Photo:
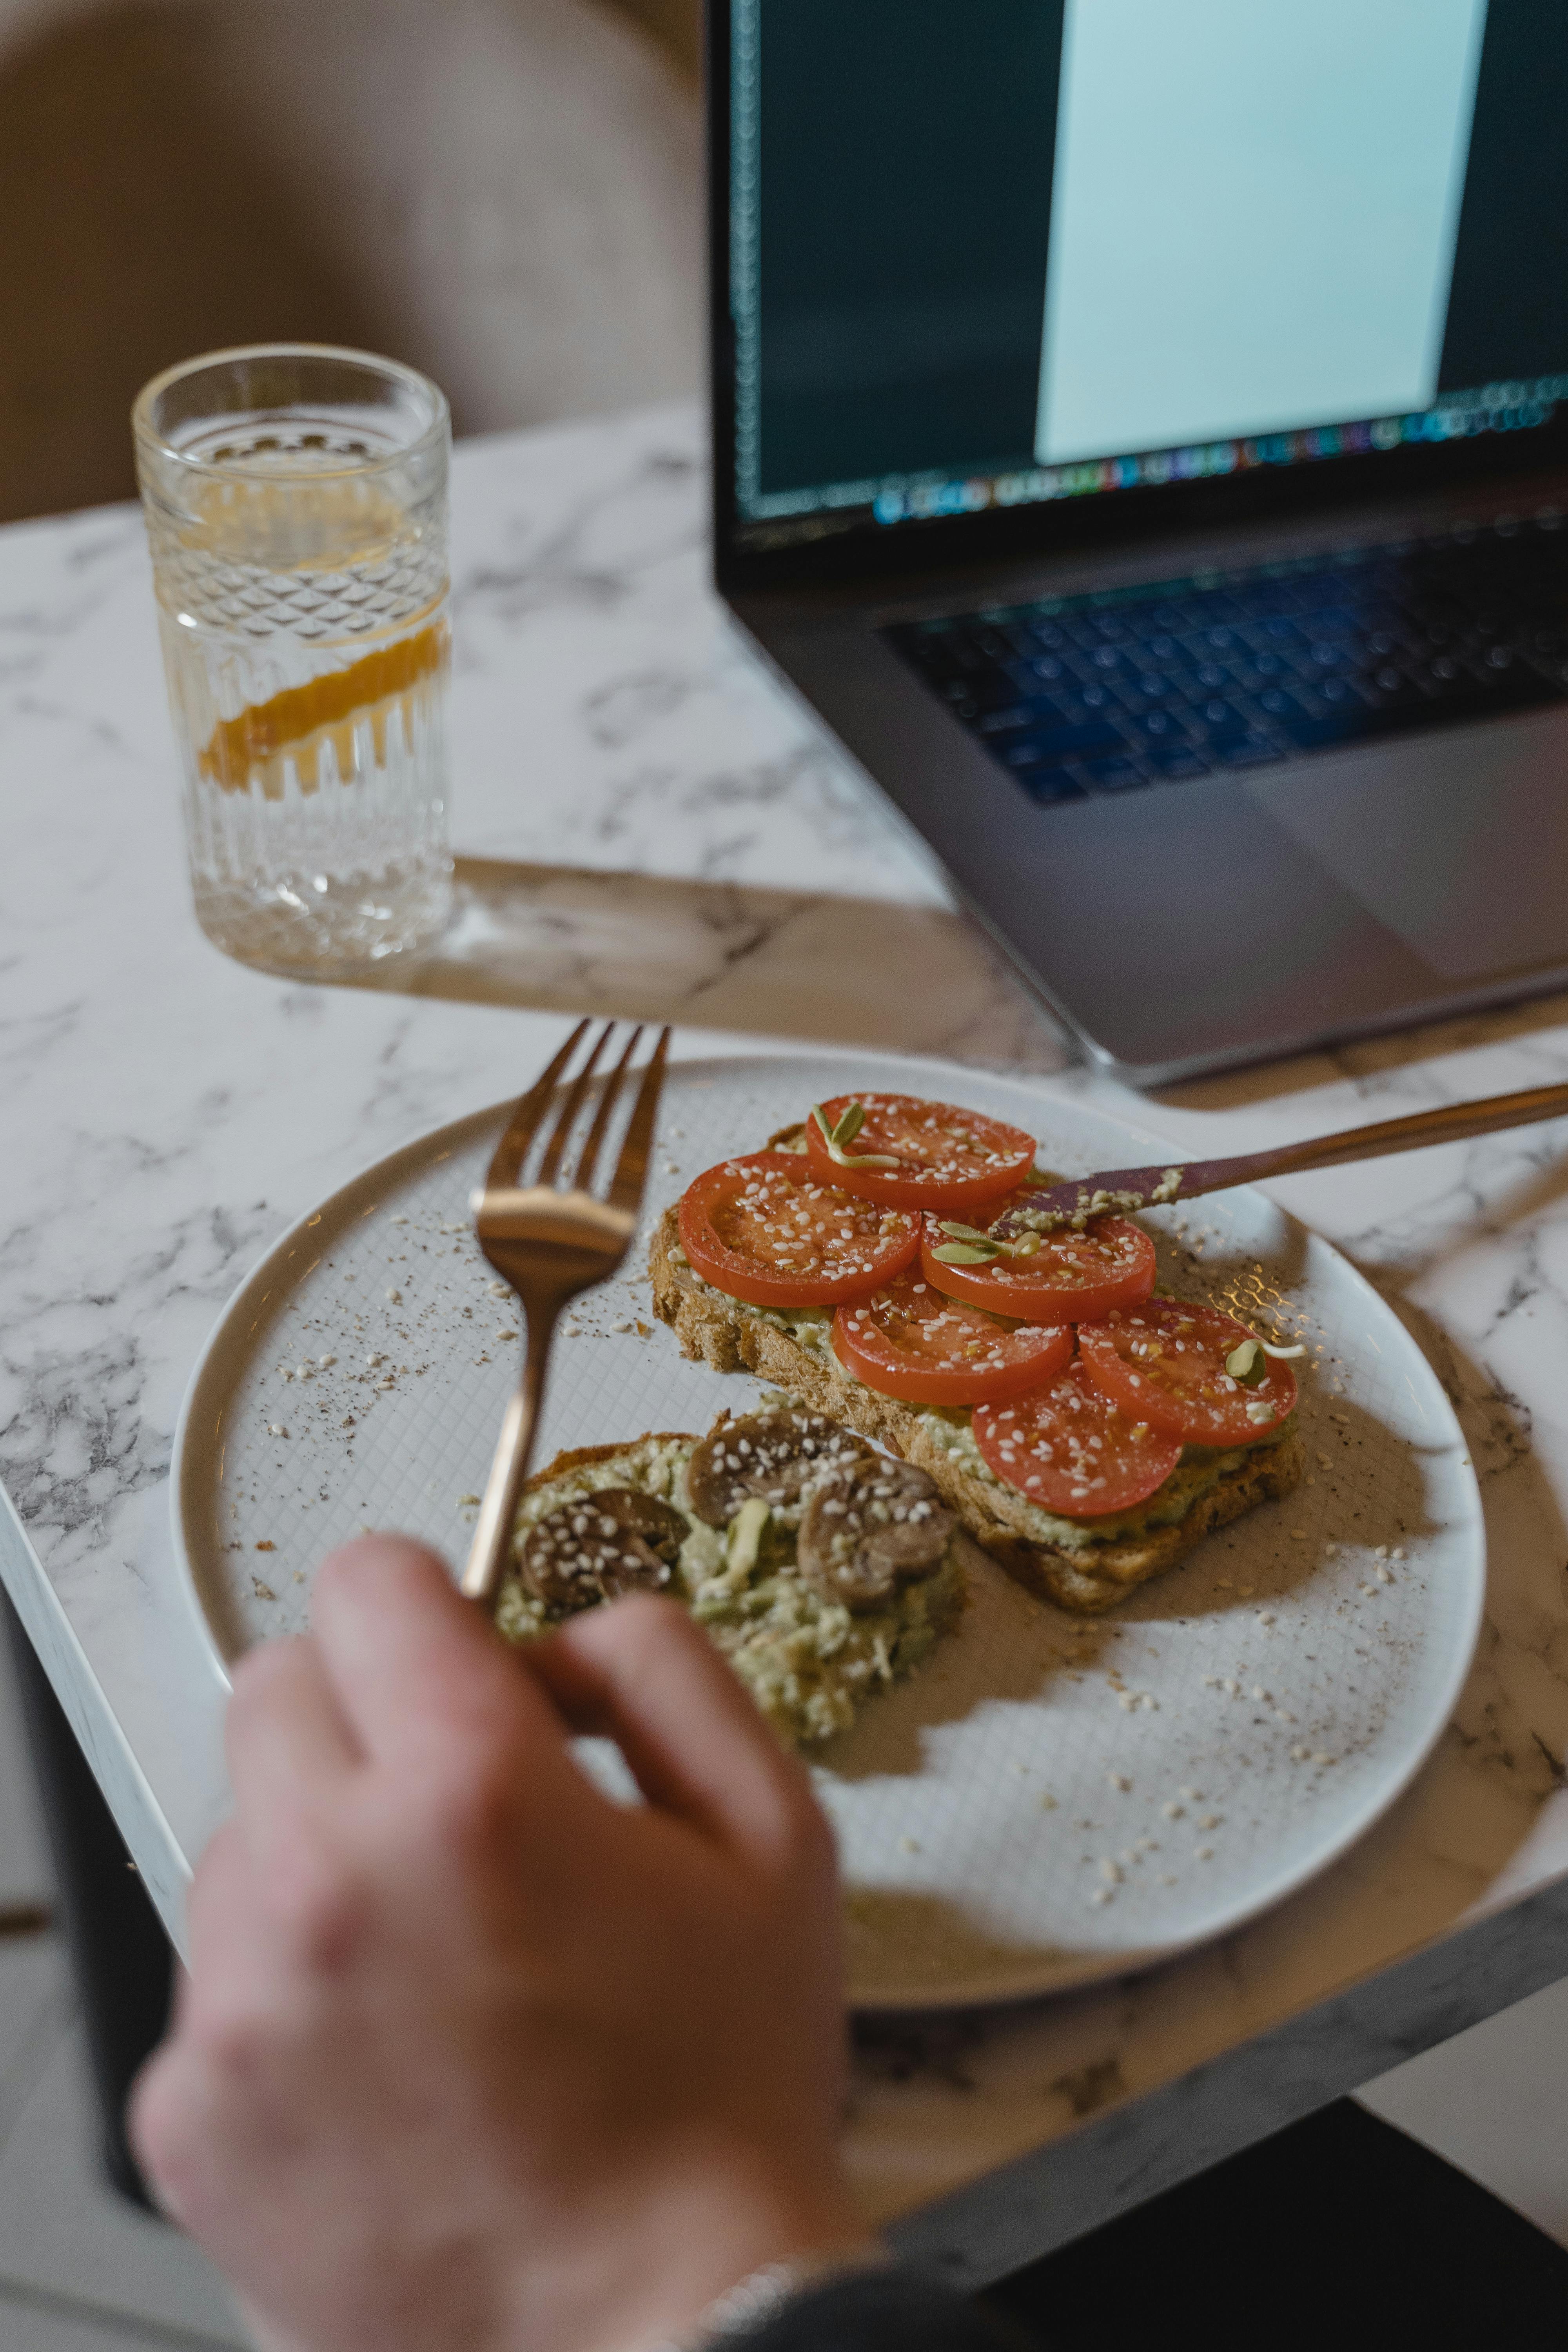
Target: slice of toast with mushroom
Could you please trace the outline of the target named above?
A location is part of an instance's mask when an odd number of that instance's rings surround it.
[[[654,1233],[649,1254],[654,1314],[674,1330],[684,1354],[722,1371],[748,1370],[776,1385],[809,1408],[873,1439],[926,1472],[970,1535],[1022,1584],[1075,1613],[1100,1613],[1185,1557],[1205,1535],[1298,1486],[1306,1468],[1305,1447],[1293,1416],[1268,1437],[1228,1452],[1191,1446],[1165,1486],[1144,1506],[1107,1521],[1071,1523],[1045,1512],[994,1473],[973,1443],[967,1409],[923,1407],[878,1393],[846,1371],[828,1341],[831,1309],[753,1307],[714,1288],[697,1275],[680,1248],[677,1210],[669,1209]]]
[[[509,1640],[534,1639],[579,1611],[637,1590],[664,1593],[690,1610],[785,1743],[805,1748],[848,1727],[868,1698],[919,1664],[962,1611],[966,1594],[963,1534],[931,1478],[826,1418],[783,1398],[737,1420],[723,1412],[706,1436],[652,1433],[629,1443],[564,1452],[525,1485],[495,1622]]]

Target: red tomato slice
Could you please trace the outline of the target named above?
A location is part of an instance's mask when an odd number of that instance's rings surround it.
[[[1013,1189],[1034,1162],[1035,1139],[1016,1127],[953,1106],[900,1095],[863,1094],[837,1097],[818,1107],[830,1128],[835,1128],[854,1107],[864,1112],[862,1124],[841,1148],[851,1160],[872,1157],[895,1160],[895,1167],[845,1166],[834,1160],[815,1115],[806,1117],[804,1132],[811,1163],[826,1179],[858,1195],[902,1208],[923,1209],[960,1216]]]
[[[1297,1379],[1288,1364],[1265,1357],[1265,1376],[1248,1386],[1226,1371],[1226,1357],[1254,1335],[1238,1320],[1212,1307],[1162,1299],[1151,1299],[1079,1329],[1081,1358],[1095,1386],[1128,1413],[1187,1442],[1225,1448],[1250,1443],[1278,1425],[1297,1402]]]
[[[833,1325],[833,1346],[841,1362],[869,1388],[907,1402],[957,1405],[1011,1398],[1048,1380],[1072,1357],[1073,1335],[1069,1328],[1047,1329],[1030,1325],[1013,1330],[973,1307],[947,1298],[910,1273],[879,1287],[867,1299],[839,1307]]]
[[[998,1476],[1044,1508],[1073,1518],[1088,1518],[1131,1509],[1154,1493],[1176,1467],[1183,1451],[1182,1440],[1130,1417],[1093,1385],[1081,1359],[1074,1360],[1056,1380],[1005,1405],[980,1405],[973,1414],[973,1434],[984,1459]]]
[[[1031,1322],[1098,1321],[1116,1308],[1134,1305],[1151,1293],[1155,1277],[1155,1251],[1149,1234],[1125,1219],[1112,1215],[1097,1218],[1080,1232],[1069,1229],[1026,1238],[1037,1245],[1032,1256],[1000,1255],[987,1264],[958,1265],[943,1262],[934,1255],[938,1248],[963,1245],[943,1231],[938,1218],[927,1215],[922,1241],[921,1269],[926,1278],[948,1295],[972,1301],[996,1313]],[[996,1218],[1029,1197],[1022,1189],[986,1210],[976,1229],[990,1232]]]
[[[750,1304],[782,1307],[833,1304],[859,1297],[910,1265],[919,1248],[919,1219],[853,1196],[834,1185],[821,1182],[798,1154],[765,1151],[725,1161],[696,1179],[680,1201],[679,1221],[681,1244],[696,1273],[714,1286]]]

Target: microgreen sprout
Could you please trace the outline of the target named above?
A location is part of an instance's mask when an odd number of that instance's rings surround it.
[[[864,1126],[865,1113],[862,1104],[851,1102],[835,1126],[830,1127],[822,1105],[814,1106],[811,1115],[821,1134],[831,1160],[842,1167],[896,1169],[901,1164],[896,1157],[883,1154],[851,1155],[846,1148]]]
[[[1280,1346],[1249,1336],[1226,1355],[1226,1372],[1243,1385],[1256,1385],[1266,1377],[1268,1359],[1284,1360],[1304,1357],[1307,1351],[1302,1345]]]
[[[950,1239],[931,1253],[940,1264],[968,1265],[989,1263],[1000,1256],[1026,1259],[1037,1254],[1041,1245],[1039,1234],[1030,1232],[1013,1241],[955,1221],[938,1220],[940,1229]]]

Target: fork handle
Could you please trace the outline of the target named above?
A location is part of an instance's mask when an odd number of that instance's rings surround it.
[[[521,1383],[508,1405],[495,1451],[472,1545],[460,1583],[460,1591],[492,1616],[508,1560],[519,1500],[531,1455],[549,1352],[556,1318],[553,1307],[546,1313],[527,1317],[526,1355]]]
[[[1568,1116],[1568,1085],[1560,1083],[1480,1100],[1435,1107],[1417,1113],[1227,1160],[1193,1163],[1184,1170],[1180,1197],[1408,1150],[1479,1136]]]

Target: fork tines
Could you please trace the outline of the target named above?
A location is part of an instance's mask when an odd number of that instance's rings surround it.
[[[494,1154],[484,1193],[548,1187],[587,1192],[592,1185],[600,1154],[644,1032],[642,1024],[633,1025],[618,1058],[603,1082],[594,1118],[572,1164],[567,1165],[567,1148],[586,1105],[594,1079],[619,1025],[613,1020],[603,1024],[570,1083],[567,1076],[593,1024],[582,1021],[519,1105]],[[643,1071],[609,1188],[609,1202],[617,1208],[634,1209],[640,1198],[661,1088],[670,1032],[665,1026]],[[546,1137],[538,1168],[531,1173],[527,1165],[558,1088],[567,1087]]]

